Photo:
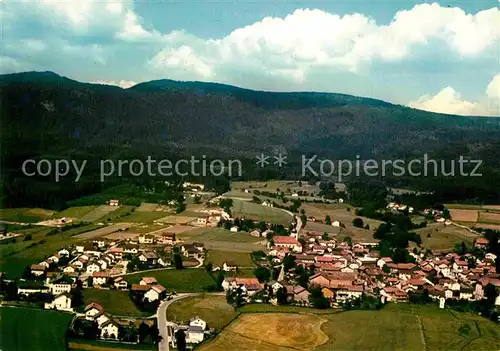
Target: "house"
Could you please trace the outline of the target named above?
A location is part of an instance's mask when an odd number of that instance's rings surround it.
[[[175,233],[165,233],[161,235],[161,236],[158,240],[159,243],[164,244],[171,245],[175,243],[176,241],[176,237]]]
[[[50,289],[52,294],[55,295],[59,295],[63,293],[68,293],[71,291],[72,285],[73,282],[71,278],[64,276],[62,277],[54,280],[50,285]]]
[[[274,236],[272,240],[274,241],[274,245],[279,248],[289,248],[293,250],[291,251],[298,252],[302,252],[302,245],[295,238],[288,236]]]
[[[209,216],[200,216],[202,217],[198,217],[195,224],[199,226],[207,226]]]
[[[483,237],[479,238],[475,241],[475,247],[480,248],[484,248],[489,244],[489,240]]]
[[[110,206],[119,206],[119,200],[115,199],[111,199],[111,201],[110,199],[108,203],[109,205]]]
[[[230,229],[231,232],[238,232],[239,228],[236,226],[232,226]]]
[[[118,277],[114,279],[113,285],[114,285],[116,289],[123,290],[127,290],[128,286],[128,282],[122,277]]]
[[[149,302],[157,301],[158,300],[162,299],[166,291],[166,289],[161,285],[157,284],[152,286],[151,286],[149,290],[145,293],[144,298],[149,300]]]
[[[94,272],[92,275],[92,284],[94,287],[97,286],[101,286],[106,284],[109,277],[109,273],[105,272]]]
[[[235,271],[237,270],[237,266],[234,262],[228,261],[227,261],[223,263],[222,269],[227,272],[230,271]]]
[[[336,220],[332,222],[332,226],[335,227],[341,227],[341,222],[337,220]]]
[[[68,257],[70,254],[69,250],[68,250],[64,248],[60,250],[59,249],[58,253],[60,256],[64,256]]]
[[[61,256],[57,253],[54,254],[47,259],[57,264],[58,263]]]
[[[112,320],[110,320],[102,325],[101,324],[100,331],[100,337],[103,339],[109,339],[118,340],[119,325],[115,322]]]
[[[73,310],[71,306],[71,294],[70,294],[66,292],[62,293],[55,296],[52,302],[44,304],[44,308],[47,309],[53,309],[73,312]]]
[[[106,312],[102,312],[94,316],[94,319],[97,323],[99,327],[111,320],[111,316],[107,313]]]
[[[63,271],[65,273],[74,273],[76,271],[77,267],[77,266],[73,264],[71,265],[70,265],[64,268]]]
[[[335,296],[335,294],[333,290],[326,287],[325,287],[321,289],[323,296],[331,300],[334,300]]]
[[[159,258],[157,263],[162,266],[164,267],[169,266],[172,264],[172,260],[169,258],[161,257]]]
[[[186,338],[186,343],[192,344],[196,344],[201,343],[204,339],[204,333],[203,329],[199,326],[191,326],[191,324],[188,328]]]
[[[143,294],[149,290],[150,288],[151,287],[147,285],[135,284],[131,284],[130,289],[130,291],[135,292],[142,294]]]
[[[201,327],[202,330],[205,330],[206,328],[206,322],[197,316],[190,320],[189,326],[196,326]]]
[[[129,254],[137,254],[139,251],[139,246],[135,244],[125,244],[123,247],[123,252]]]
[[[261,232],[259,230],[255,229],[256,230],[253,230],[248,234],[255,237],[259,237],[261,236]]]
[[[95,272],[99,272],[101,270],[101,266],[96,262],[92,262],[87,265],[86,270],[87,273],[92,274]]]
[[[142,253],[138,256],[138,259],[142,262],[146,262],[151,265],[156,265],[158,259],[158,255],[155,252],[151,251],[147,251]]]
[[[26,281],[22,281],[18,283],[17,292],[18,295],[22,295],[29,296],[30,294],[39,293],[45,294],[50,292],[49,288],[41,283],[37,282]]]
[[[156,278],[152,277],[144,277],[140,280],[139,284],[142,285],[153,285],[158,284]]]
[[[253,296],[257,292],[261,290],[261,286],[257,278],[225,278],[222,284],[222,288],[226,291],[236,289],[240,287],[247,296]]]
[[[192,244],[188,245],[184,245],[181,247],[181,251],[185,257],[198,257],[199,252],[197,248]]]
[[[293,301],[302,305],[308,305],[309,303],[309,299],[310,293],[303,287],[301,286],[297,286],[293,288]]]
[[[32,275],[39,276],[43,275],[45,273],[46,267],[42,265],[41,265],[34,264],[30,266],[30,270]]]
[[[85,318],[88,320],[94,320],[94,317],[99,314],[104,312],[104,308],[100,305],[96,303],[92,302],[85,307]]]
[[[154,244],[155,240],[155,236],[151,234],[144,234],[139,236],[139,243],[142,244]]]

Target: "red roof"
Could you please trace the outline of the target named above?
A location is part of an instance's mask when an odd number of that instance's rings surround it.
[[[277,244],[300,245],[299,244],[299,243],[295,238],[288,236],[274,236],[273,239],[274,243]]]

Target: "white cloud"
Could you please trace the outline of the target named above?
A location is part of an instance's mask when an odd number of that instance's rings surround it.
[[[309,70],[316,67],[325,67],[354,72],[373,61],[395,62],[410,58],[418,48],[426,48],[430,54],[437,49],[436,42],[441,46],[446,46],[459,57],[477,57],[495,45],[500,38],[498,27],[500,20],[500,9],[494,8],[469,15],[459,8],[442,7],[437,4],[420,4],[411,9],[397,12],[389,25],[379,25],[373,19],[358,13],[342,16],[318,10],[299,9],[284,18],[274,18],[268,17],[256,23],[235,30],[224,38],[206,40],[186,41],[175,44],[168,43],[166,48],[158,53],[159,57],[150,61],[156,68],[158,60],[167,61],[171,58],[169,67],[177,67],[191,74],[185,69],[199,70],[198,66],[174,59],[185,51],[186,46],[190,47],[189,62],[203,62],[211,71],[210,76],[225,80],[227,66],[244,66],[247,70],[267,73],[291,70],[290,80],[305,79]]]
[[[489,84],[487,88],[487,95],[489,98],[500,99],[500,74],[497,74],[492,80]]]
[[[442,113],[465,115],[477,115],[480,109],[480,105],[477,103],[464,100],[461,96],[461,94],[450,87],[446,87],[433,96],[428,94],[422,96],[418,99],[407,104],[411,107],[423,110]]]
[[[469,101],[462,98],[461,94],[449,86],[443,89],[435,95],[426,94],[414,101],[409,102],[408,106],[419,109],[434,112],[461,115],[471,115],[494,116],[500,117],[500,74],[497,74],[490,82],[486,90],[486,96],[480,101]]]
[[[136,82],[132,81],[127,81],[123,80],[117,81],[106,81],[98,80],[100,81],[96,81],[90,82],[96,84],[111,85],[120,87],[124,89],[129,88],[137,84]]]

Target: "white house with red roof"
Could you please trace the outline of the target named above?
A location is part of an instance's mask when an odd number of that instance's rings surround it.
[[[302,252],[302,245],[295,238],[288,236],[274,236],[272,240],[274,242],[274,246],[278,247],[279,248],[290,248],[292,251],[297,252]]]

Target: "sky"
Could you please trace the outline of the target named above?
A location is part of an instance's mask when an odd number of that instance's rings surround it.
[[[257,90],[336,92],[369,97],[426,110],[451,114],[500,116],[500,13],[498,0],[470,0],[466,1],[356,0],[294,1],[264,0],[260,1],[154,0],[145,1],[105,0],[48,0],[42,1],[0,0],[0,16],[2,35],[0,55],[0,73],[48,70],[81,81],[117,85],[126,88],[140,82],[158,79],[192,80],[224,83]]]

